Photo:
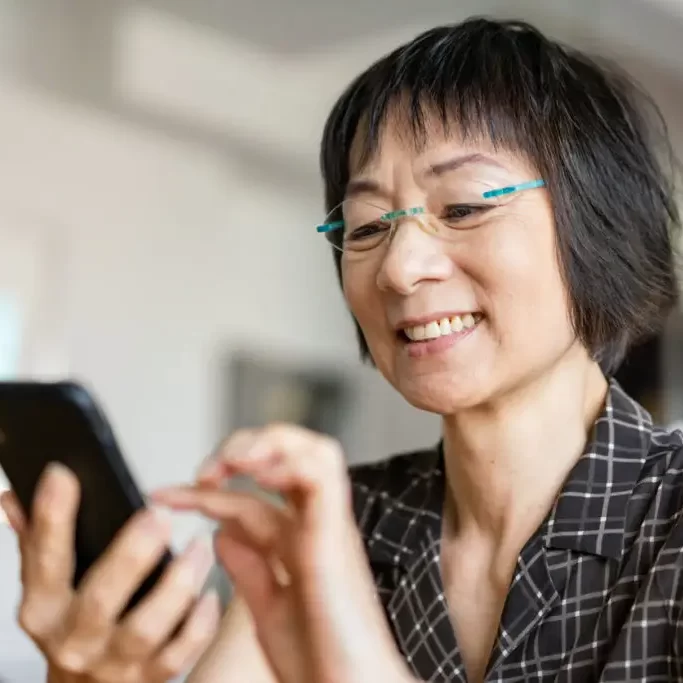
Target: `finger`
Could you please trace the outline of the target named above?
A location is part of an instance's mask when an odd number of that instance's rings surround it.
[[[301,512],[305,512],[313,522],[329,516],[339,516],[340,511],[350,509],[350,493],[345,461],[339,443],[329,438],[292,425],[274,425],[262,431],[249,449],[239,453],[231,451],[225,455],[234,470],[251,476],[257,484],[265,488],[278,490]]]
[[[288,532],[292,518],[286,509],[277,507],[251,494],[189,486],[164,489],[153,494],[153,498],[158,502],[178,510],[188,510],[195,511],[219,522],[238,521],[251,538],[253,543],[265,548],[276,548]]]
[[[39,482],[32,506],[31,518],[21,538],[21,556],[23,592],[17,620],[24,631],[37,643],[43,645],[49,641],[60,626],[72,595],[72,580],[74,568],[74,547],[75,523],[80,497],[80,488],[76,477],[63,465],[53,464],[47,467]]]
[[[139,513],[119,532],[110,546],[85,575],[65,621],[61,636],[61,650],[77,652],[84,659],[91,662],[100,655],[120,614],[134,593],[159,562],[167,548],[170,536],[170,525],[167,519],[157,511],[147,509]]]
[[[130,660],[139,660],[147,658],[166,641],[197,599],[214,561],[213,552],[210,544],[205,540],[192,542],[184,553],[168,567],[159,583],[150,594],[121,624],[116,636],[114,646],[121,659]]]
[[[261,467],[279,455],[280,449],[289,449],[300,452],[307,449],[312,444],[321,444],[329,440],[311,431],[296,425],[275,423],[263,429],[239,429],[230,438],[223,442],[209,460],[199,471],[198,483],[214,483],[221,478],[226,476],[226,469],[230,472],[248,473],[258,462]]]
[[[238,594],[242,595],[257,623],[261,622],[263,616],[267,616],[267,612],[275,596],[282,588],[270,562],[265,554],[249,544],[246,539],[238,540],[239,532],[234,533],[219,532],[215,539],[215,551],[219,561],[230,577]]]
[[[215,484],[221,467],[229,467],[231,472],[252,476],[262,487],[277,488],[299,507],[306,505],[338,510],[338,504],[350,503],[345,461],[339,444],[332,439],[295,425],[275,424],[264,429],[239,431],[222,445],[214,459],[211,472],[214,478],[210,483]],[[330,503],[316,505],[320,498]],[[199,483],[209,483],[206,478]],[[273,477],[277,470],[278,477]]]
[[[0,495],[0,505],[10,525],[17,535],[21,536],[26,529],[27,525],[26,519],[22,508],[17,499],[15,494],[11,491],[3,491]]]
[[[220,602],[216,593],[210,592],[202,598],[183,627],[178,637],[167,646],[153,659],[148,668],[145,680],[156,681],[166,681],[180,675],[192,667],[215,637],[220,619]]]
[[[225,442],[218,455],[219,459],[232,466],[241,469],[252,466],[257,463],[261,466],[287,452],[300,453],[309,451],[312,446],[321,446],[327,442],[326,438],[307,429],[295,425],[275,423],[261,430],[248,432],[243,437],[240,433],[235,437]]]
[[[235,448],[238,452],[248,448],[258,433],[258,430],[248,429],[239,429],[230,438],[221,443],[214,453],[210,457],[200,468],[197,474],[197,481],[204,484],[216,483],[232,473],[229,464],[223,455],[227,448]]]
[[[26,569],[25,576],[27,584],[40,586],[41,591],[59,590],[63,591],[70,587],[74,569],[74,545],[76,518],[80,499],[80,487],[76,476],[64,466],[58,463],[50,463],[39,481],[32,506],[31,518],[29,522],[30,536],[26,556]]]

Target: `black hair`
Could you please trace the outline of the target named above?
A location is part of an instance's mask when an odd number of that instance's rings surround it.
[[[453,124],[465,139],[488,139],[494,146],[525,155],[537,168],[551,195],[556,226],[558,259],[569,296],[572,323],[577,335],[608,376],[616,370],[631,345],[658,331],[676,302],[678,293],[674,239],[681,225],[674,195],[674,158],[663,117],[654,102],[625,73],[549,39],[525,22],[472,18],[458,24],[431,29],[385,56],[356,78],[337,101],[326,122],[321,147],[321,166],[328,212],[343,200],[348,181],[351,145],[360,133],[363,157],[367,160],[375,151],[389,112],[398,112],[418,146],[425,141],[427,116],[437,114],[446,132]],[[362,359],[372,360],[361,330],[356,324]],[[334,249],[336,267],[341,282],[341,253]]]

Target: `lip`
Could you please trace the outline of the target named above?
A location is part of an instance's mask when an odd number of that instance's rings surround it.
[[[410,359],[419,359],[444,353],[456,345],[462,342],[478,331],[483,319],[482,317],[473,327],[469,328],[433,339],[420,341],[411,341],[406,338],[401,340],[403,350]]]
[[[446,318],[452,318],[458,316],[463,316],[469,314],[473,315],[477,313],[481,314],[481,312],[475,309],[468,309],[470,310],[450,311],[437,312],[418,317],[401,319],[394,327],[396,331],[401,331],[407,328],[414,327],[420,325],[425,325],[432,322],[437,322]]]

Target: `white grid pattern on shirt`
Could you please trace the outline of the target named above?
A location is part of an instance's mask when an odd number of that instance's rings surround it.
[[[516,681],[683,681],[683,437],[679,432],[669,433],[653,427],[650,416],[612,381],[604,412],[595,425],[593,438],[573,470],[548,517],[521,552],[510,587],[486,680],[509,683]],[[355,509],[382,602],[399,648],[419,679],[436,683],[467,680],[449,614],[439,569],[441,518],[444,484],[441,447],[399,456],[384,462],[351,469]]]

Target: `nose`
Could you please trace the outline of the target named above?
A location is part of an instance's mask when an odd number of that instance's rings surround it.
[[[425,231],[417,220],[403,220],[390,237],[377,274],[377,284],[381,291],[392,290],[403,295],[410,295],[422,282],[446,280],[450,278],[453,272],[454,265],[447,251],[447,245],[436,237]]]

